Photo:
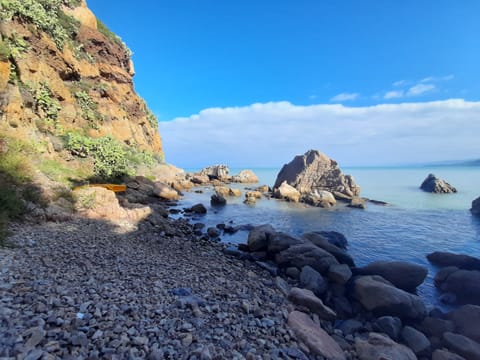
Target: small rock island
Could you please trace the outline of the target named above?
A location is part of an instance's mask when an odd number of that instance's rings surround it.
[[[420,189],[426,192],[441,194],[451,193],[455,193],[457,192],[456,188],[451,185],[444,180],[442,179],[437,178],[434,174],[429,174],[425,180],[423,182],[420,187]]]

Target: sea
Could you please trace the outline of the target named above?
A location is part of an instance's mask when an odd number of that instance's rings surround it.
[[[361,197],[388,202],[386,206],[368,203],[365,210],[349,208],[341,204],[329,209],[318,208],[264,197],[251,207],[243,203],[243,198],[228,197],[226,206],[219,208],[210,206],[209,200],[213,192],[213,187],[202,188],[202,194],[194,191],[187,192],[178,205],[181,209],[202,202],[207,208],[207,214],[190,218],[193,223],[202,222],[208,227],[222,223],[234,225],[248,225],[271,224],[276,230],[299,236],[304,232],[315,231],[337,231],[345,235],[349,242],[348,251],[359,267],[378,260],[391,261],[395,260],[417,263],[428,268],[427,280],[418,288],[418,294],[429,307],[438,307],[446,311],[451,308],[439,300],[439,294],[433,283],[433,279],[438,269],[427,261],[426,255],[435,251],[447,251],[480,257],[480,217],[473,216],[469,210],[474,199],[480,196],[480,166],[406,166],[402,167],[360,167],[342,168],[343,173],[353,175],[357,184],[361,186]],[[421,191],[418,187],[430,172],[438,177],[444,179],[456,188],[458,192],[454,194],[432,194]],[[259,179],[259,184],[233,184],[229,185],[240,189],[251,188],[264,184],[272,186],[280,169],[268,168],[253,169]],[[246,243],[249,231],[240,231],[232,235],[222,235],[222,242],[235,244]],[[241,169],[231,169],[230,174],[238,173]]]

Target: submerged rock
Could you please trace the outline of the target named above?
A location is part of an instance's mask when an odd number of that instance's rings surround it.
[[[470,270],[480,270],[480,259],[468,255],[451,253],[447,252],[434,252],[427,255],[428,261],[435,265],[443,267],[454,266],[461,269]]]
[[[360,188],[350,175],[344,175],[338,166],[337,162],[320,152],[315,150],[309,150],[303,155],[298,155],[289,163],[283,166],[276,179],[274,189],[278,188],[285,182],[295,188],[302,194],[311,194],[317,191],[325,190],[331,193],[337,192],[350,197],[358,196],[360,193]]]
[[[420,187],[422,190],[427,192],[434,193],[455,193],[457,192],[456,188],[455,188],[445,181],[445,180],[437,178],[434,174],[429,174],[425,180],[423,182]]]

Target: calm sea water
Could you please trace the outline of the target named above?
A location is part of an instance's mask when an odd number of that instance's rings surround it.
[[[443,167],[362,168],[343,168],[344,172],[353,175],[356,181],[362,187],[361,196],[388,202],[390,206],[380,206],[369,204],[366,210],[351,209],[343,206],[338,206],[331,209],[316,208],[266,198],[259,200],[254,207],[243,204],[243,198],[228,198],[228,205],[222,208],[211,208],[209,202],[213,189],[208,187],[201,195],[193,192],[186,193],[179,205],[185,207],[202,201],[208,208],[208,214],[192,219],[212,226],[221,223],[231,223],[235,225],[270,223],[278,230],[296,235],[315,230],[333,230],[343,233],[349,241],[349,252],[360,266],[378,260],[397,260],[413,262],[426,266],[429,270],[428,278],[418,291],[428,305],[445,307],[438,302],[438,294],[432,283],[437,269],[429,264],[425,256],[434,251],[449,251],[468,254],[480,257],[480,218],[472,216],[469,210],[473,199],[480,196],[480,167]],[[441,177],[457,188],[458,193],[441,195],[425,193],[418,188],[429,172]],[[260,184],[273,185],[279,169],[253,169],[260,179]],[[231,236],[223,236],[222,241],[236,243],[246,242],[248,233],[243,230]],[[244,185],[236,184],[232,186],[242,188],[256,185]],[[236,173],[240,169],[232,169],[230,173]]]

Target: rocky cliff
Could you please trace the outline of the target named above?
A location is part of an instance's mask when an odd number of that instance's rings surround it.
[[[134,72],[129,50],[119,37],[109,31],[92,13],[83,0],[0,0],[1,7],[0,46],[0,133],[41,144],[50,155],[58,149],[61,137],[70,132],[75,132],[91,138],[110,136],[124,145],[162,157],[162,146],[157,127],[157,121],[144,102],[135,92],[132,80]]]

